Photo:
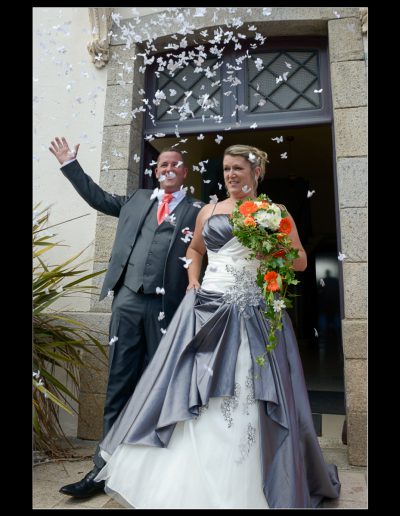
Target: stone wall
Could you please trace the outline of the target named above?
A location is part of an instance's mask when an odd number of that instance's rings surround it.
[[[344,308],[344,318],[342,322],[346,403],[349,462],[354,465],[366,465],[367,461],[367,259],[367,109],[366,65],[360,17],[332,20],[328,22],[334,119],[334,131],[336,146],[337,181],[340,221],[341,251],[347,254],[343,264]]]

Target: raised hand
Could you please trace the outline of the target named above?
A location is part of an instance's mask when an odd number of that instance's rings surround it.
[[[49,147],[50,152],[53,153],[62,166],[65,162],[76,158],[80,144],[76,144],[73,151],[71,151],[65,138],[63,136],[61,139],[55,136],[55,140],[51,142],[51,147]]]

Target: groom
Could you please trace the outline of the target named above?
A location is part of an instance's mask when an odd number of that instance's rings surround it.
[[[65,138],[56,137],[49,148],[61,165],[61,170],[82,198],[93,208],[108,215],[119,217],[112,253],[100,296],[100,300],[113,293],[112,311],[110,324],[109,373],[103,420],[103,437],[108,432],[134,390],[143,370],[153,355],[167,326],[185,294],[188,281],[184,262],[178,258],[185,257],[189,239],[183,228],[193,232],[197,215],[203,203],[187,195],[182,186],[187,174],[183,156],[179,151],[169,149],[162,151],[158,158],[155,173],[162,188],[156,197],[151,190],[137,189],[129,197],[106,193],[84,172],[76,159],[79,144],[71,151]],[[94,467],[81,481],[61,487],[60,492],[78,498],[87,498],[104,489],[104,481],[95,483],[94,479],[105,463],[97,448],[94,458]]]

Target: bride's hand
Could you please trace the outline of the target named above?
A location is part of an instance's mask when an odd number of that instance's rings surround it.
[[[200,284],[198,280],[191,280],[188,285],[186,291],[187,292],[193,288],[196,290],[198,290],[200,288]]]

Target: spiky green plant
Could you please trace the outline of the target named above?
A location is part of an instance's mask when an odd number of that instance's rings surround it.
[[[34,207],[33,220],[33,396],[33,413],[34,449],[55,456],[65,455],[65,444],[69,442],[62,429],[59,419],[60,409],[70,413],[76,412],[69,399],[79,403],[76,394],[79,383],[79,367],[88,367],[81,355],[83,351],[93,354],[89,344],[93,344],[105,358],[106,354],[103,346],[96,337],[101,333],[70,317],[65,316],[53,307],[54,303],[61,298],[91,293],[96,287],[86,284],[88,280],[104,272],[104,270],[87,274],[87,269],[82,269],[84,262],[76,262],[85,249],[59,265],[48,266],[43,257],[45,253],[62,244],[53,239],[57,236],[48,232],[53,226],[48,226],[48,208],[36,212],[40,204]],[[59,380],[60,370],[64,372],[67,380],[63,382]]]

